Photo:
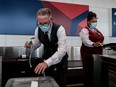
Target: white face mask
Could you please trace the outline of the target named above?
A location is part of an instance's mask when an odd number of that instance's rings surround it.
[[[91,23],[90,28],[92,29],[96,28],[97,24],[97,22],[93,22],[95,23]]]

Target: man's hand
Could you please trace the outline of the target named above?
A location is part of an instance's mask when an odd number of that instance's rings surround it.
[[[37,73],[39,74],[44,73],[45,70],[48,66],[46,62],[41,62],[43,63],[39,63],[34,70],[36,74]]]
[[[25,47],[28,48],[30,48],[30,45],[28,41],[25,42]]]

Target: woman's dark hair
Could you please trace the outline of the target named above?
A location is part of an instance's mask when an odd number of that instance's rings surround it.
[[[96,13],[95,13],[91,11],[88,13],[87,20],[88,21],[89,21],[93,19],[93,18],[97,18],[97,17]]]

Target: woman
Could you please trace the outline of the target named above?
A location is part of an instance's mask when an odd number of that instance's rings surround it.
[[[101,32],[97,29],[96,30],[97,22],[97,16],[94,12],[90,11],[88,14],[87,19],[87,26],[81,30],[80,34],[79,34],[82,41],[81,51],[81,55],[83,64],[84,80],[84,87],[93,87],[93,59],[92,55],[95,54],[102,54],[102,48],[101,46],[103,45],[104,37]]]

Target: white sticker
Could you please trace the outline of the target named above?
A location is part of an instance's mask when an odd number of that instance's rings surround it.
[[[36,81],[31,81],[31,87],[38,87],[38,82]]]

